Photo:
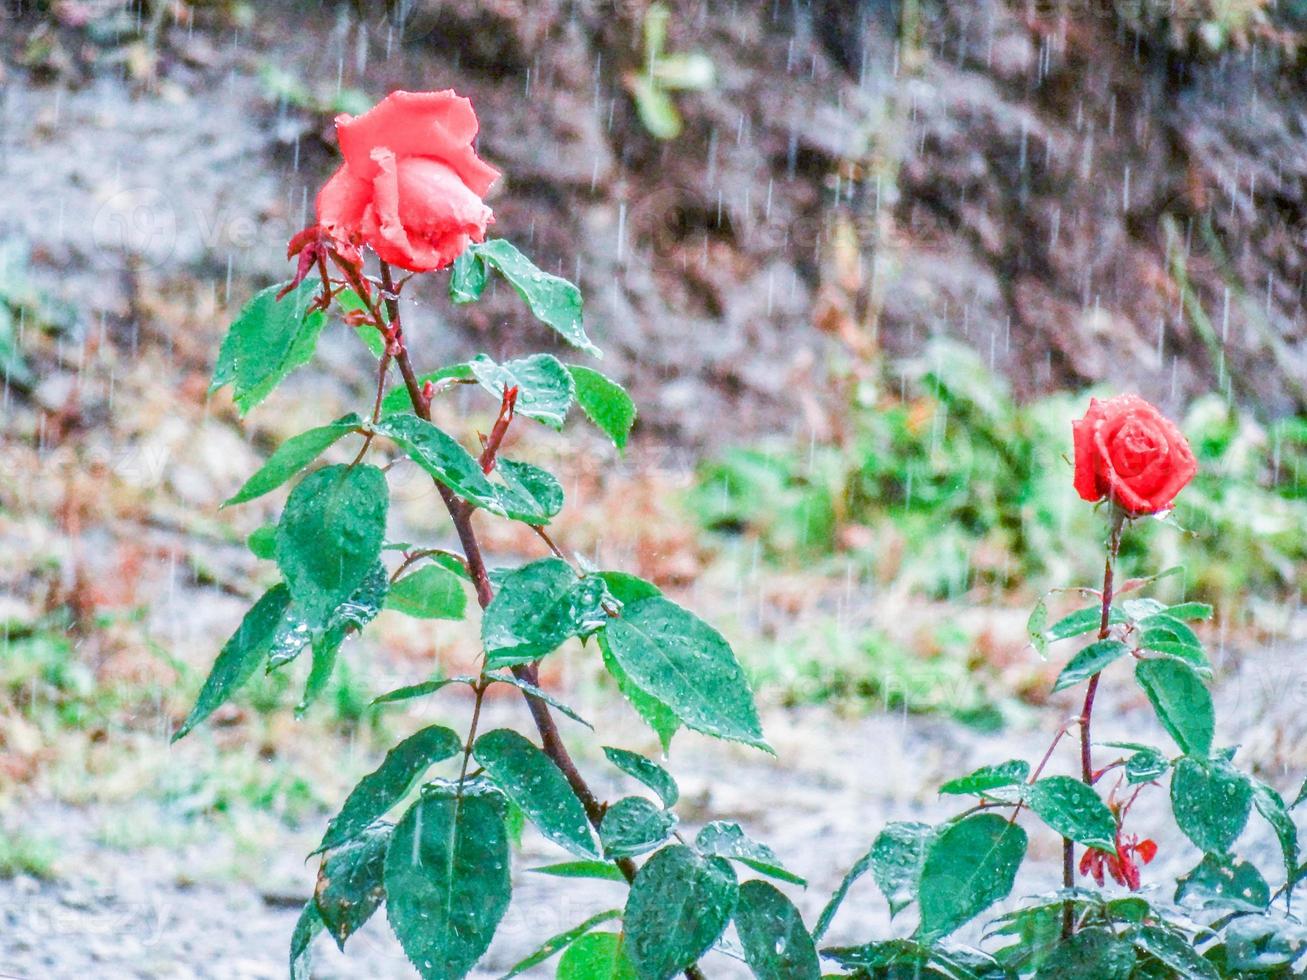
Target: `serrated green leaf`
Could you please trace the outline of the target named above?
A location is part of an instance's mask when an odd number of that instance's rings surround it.
[[[567,369],[574,381],[576,401],[593,424],[608,436],[619,450],[624,450],[637,415],[636,406],[623,387],[596,370],[580,365],[568,365]]]
[[[722,858],[700,856],[687,846],[673,845],[661,849],[643,865],[632,885],[624,916],[629,954],[642,980],[665,980],[694,962],[715,943],[731,919],[738,897],[738,884],[730,864]]]
[[[672,738],[680,727],[680,720],[670,708],[634,683],[612,653],[605,631],[598,634],[598,641],[605,668],[617,685],[620,692],[658,737],[664,753],[669,751]]]
[[[267,671],[271,672],[294,660],[307,648],[311,647],[317,652],[339,647],[351,631],[360,631],[380,613],[388,593],[389,577],[384,565],[378,561],[347,600],[336,606],[323,622],[311,623],[293,603],[284,616],[268,656]]]
[[[174,742],[183,737],[226,701],[249,680],[267,655],[290,602],[290,593],[284,584],[278,584],[266,592],[245,615],[236,631],[224,645],[190,713],[170,739]]]
[[[470,361],[468,366],[479,383],[497,398],[501,398],[506,389],[514,387],[518,389],[515,405],[515,414],[536,420],[556,430],[562,429],[574,395],[575,387],[572,376],[559,360],[551,355],[541,353],[499,364],[483,353]]]
[[[346,940],[368,920],[384,899],[383,871],[386,851],[393,828],[389,823],[378,822],[323,857],[319,870],[314,895],[314,901],[321,919],[339,948],[343,950]]]
[[[554,329],[569,343],[597,357],[602,354],[586,335],[582,323],[582,298],[579,289],[569,281],[542,271],[505,239],[493,239],[470,245],[464,254],[469,261],[457,269],[451,280],[451,297],[457,304],[478,299],[484,289],[486,269],[494,268],[510,283],[537,319]],[[483,271],[477,272],[471,267],[476,264],[483,266]]]
[[[544,752],[516,731],[498,728],[479,737],[473,747],[474,756],[488,776],[540,831],[549,840],[582,857],[597,858],[599,854],[585,810],[562,772]]]
[[[557,877],[605,880],[625,883],[626,879],[621,870],[613,863],[605,861],[572,861],[529,869],[533,872]]]
[[[1010,893],[1018,869],[1026,853],[1027,835],[1022,828],[993,813],[980,813],[962,819],[941,830],[929,845],[922,871],[919,894],[921,917],[919,930],[923,937],[938,938],[950,933]]]
[[[1058,944],[1036,974],[1038,980],[1128,980],[1134,971],[1137,957],[1134,947],[1105,929],[1091,928],[1082,930]]]
[[[674,812],[662,809],[644,797],[625,797],[608,806],[600,826],[600,836],[605,857],[612,859],[636,856],[652,850],[667,840],[678,822]]]
[[[1202,759],[1185,757],[1176,762],[1171,781],[1171,802],[1177,824],[1196,846],[1208,853],[1224,854],[1243,831],[1251,810],[1253,793],[1250,779],[1223,759]]]
[[[770,847],[749,837],[737,822],[718,820],[706,824],[696,836],[695,847],[701,854],[721,857],[736,861],[761,874],[806,888],[806,880],[784,868],[779,859]]]
[[[720,738],[739,741],[771,752],[763,737],[748,680],[725,639],[708,624],[681,607],[659,596],[636,602],[624,608],[621,617],[610,621],[604,632],[610,651],[635,686],[668,707],[691,729]]]
[[[485,952],[510,901],[509,844],[500,802],[488,792],[471,792],[466,788],[460,797],[451,793],[429,793],[413,805],[395,828],[385,862],[386,915],[404,951],[424,980],[443,980],[466,975]]]
[[[431,564],[424,566],[392,583],[386,599],[386,608],[417,618],[458,620],[464,618],[467,602],[467,595],[462,578],[440,565]]]
[[[982,766],[966,776],[948,781],[941,785],[939,789],[940,794],[961,795],[979,795],[996,788],[1023,783],[1029,777],[1030,765],[1023,760],[1011,760],[997,765]]]
[[[500,458],[497,462],[494,472],[502,482],[492,485],[497,496],[499,512],[508,518],[534,525],[547,525],[561,510],[564,504],[564,493],[561,485],[555,477],[545,470],[532,464]]]
[[[311,429],[288,439],[279,446],[258,471],[230,498],[222,506],[227,507],[253,500],[279,487],[314,460],[324,451],[345,435],[358,429],[362,422],[358,415],[351,413],[326,425]]]
[[[211,393],[229,383],[233,384],[233,399],[242,417],[264,399],[290,373],[310,360],[327,317],[320,311],[306,312],[319,292],[320,280],[309,277],[280,301],[275,298],[281,285],[270,286],[256,294],[245,306],[229,330],[221,346],[210,387]]]
[[[1052,691],[1057,692],[1077,685],[1090,679],[1116,660],[1129,653],[1129,647],[1120,641],[1108,639],[1095,642],[1078,652],[1061,671]]]
[[[877,837],[869,853],[869,866],[877,885],[889,903],[891,918],[918,898],[922,872],[928,847],[937,835],[934,827],[920,822],[892,822],[885,827]]]
[[[377,467],[333,465],[311,472],[292,490],[277,528],[276,561],[284,576],[297,612],[312,625],[325,624],[340,605],[346,603],[378,562],[384,537],[389,498],[385,476]]]
[[[396,689],[374,698],[369,704],[373,706],[398,702],[424,696],[433,693],[450,684],[463,684],[472,685],[476,683],[478,679],[470,676],[457,676],[455,677],[435,679]]]
[[[550,938],[533,953],[516,964],[500,980],[508,980],[546,961],[575,942],[599,925],[620,917],[621,910],[614,909],[598,913],[576,926]]]
[[[1280,844],[1286,869],[1287,880],[1292,880],[1297,866],[1299,853],[1298,830],[1284,800],[1276,790],[1261,780],[1252,779],[1253,802],[1257,810],[1273,829]]]
[[[1203,756],[1209,754],[1214,734],[1214,709],[1211,697],[1199,676],[1183,662],[1168,658],[1141,660],[1136,667],[1136,678],[1151,702],[1159,720],[1183,751],[1188,755]]]
[[[619,769],[650,788],[658,795],[665,807],[673,807],[679,798],[679,790],[673,777],[661,766],[639,754],[615,747],[604,746],[603,751],[608,760]]]
[[[1269,886],[1257,868],[1246,862],[1229,855],[1206,854],[1198,866],[1177,880],[1175,899],[1177,903],[1201,909],[1215,909],[1244,912],[1264,910],[1270,903],[1271,895]]]
[[[556,974],[556,980],[640,980],[628,954],[625,936],[619,933],[592,932],[573,942],[561,958]]]
[[[772,885],[756,880],[741,884],[734,914],[734,920],[748,966],[759,980],[819,980],[821,973],[816,948],[798,910],[788,898]]]
[[[615,605],[603,579],[597,576],[578,577],[566,562],[552,557],[535,561],[503,577],[496,595],[485,611],[482,624],[482,640],[486,654],[486,666],[491,669],[534,661],[550,653],[571,636],[587,637],[611,621],[606,607]]]
[[[1076,779],[1066,776],[1050,776],[1039,780],[1030,786],[1026,794],[1028,805],[1049,827],[1062,836],[1101,850],[1115,853],[1116,822],[1110,810],[1093,788]]]
[[[330,821],[317,852],[339,846],[362,832],[403,799],[432,765],[461,753],[463,749],[462,739],[453,731],[443,726],[435,725],[420,730],[391,748],[378,768],[362,778],[350,793],[338,814]]]

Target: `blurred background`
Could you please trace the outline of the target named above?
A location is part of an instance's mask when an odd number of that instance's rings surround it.
[[[1046,588],[1094,584],[1101,572],[1104,520],[1071,491],[1070,426],[1092,395],[1136,391],[1180,420],[1202,467],[1171,517],[1132,528],[1122,562],[1131,576],[1183,565],[1156,588],[1217,606],[1204,634],[1218,664],[1218,731],[1280,789],[1295,792],[1307,763],[1307,616],[1307,4],[1300,0],[667,0],[356,0],[352,3],[128,0],[6,1],[0,20],[0,973],[26,977],[276,977],[315,868],[302,860],[354,781],[425,718],[464,728],[469,705],[449,688],[438,703],[369,708],[378,693],[474,662],[476,627],[383,617],[343,655],[330,696],[297,721],[298,675],[262,677],[183,744],[167,746],[220,646],[269,577],[244,544],[281,500],[217,509],[282,439],[366,402],[374,361],[346,329],[327,329],[315,361],[242,422],[226,394],[205,395],[219,339],[246,298],[290,273],[283,251],[337,160],[332,122],[396,89],[453,89],[471,98],[481,120],[480,154],[505,174],[491,194],[495,228],[544,268],[577,281],[587,298],[587,328],[641,408],[631,447],[621,456],[584,428],[513,427],[514,454],[552,467],[569,492],[556,537],[564,548],[649,577],[723,629],[751,673],[777,759],[680,735],[670,756],[692,819],[738,818],[813,883],[798,901],[811,914],[887,819],[939,819],[953,809],[933,792],[942,775],[1038,750],[1075,705],[1046,693],[1068,652],[1030,648],[1025,617]],[[483,351],[503,359],[553,343],[507,291],[455,309],[434,277],[410,291],[406,323],[420,371]],[[489,976],[612,896],[519,876],[513,909],[484,966]],[[548,682],[597,722],[605,740],[652,753],[658,747],[579,645],[546,660]],[[320,976],[411,976],[379,916],[341,956],[320,943]],[[424,476],[395,468],[399,524],[419,541],[445,542],[451,532]],[[1142,696],[1108,678],[1102,738],[1162,737]],[[886,912],[869,884],[830,932],[834,942],[887,934]],[[489,551],[501,563],[540,555],[534,537],[483,519]],[[492,422],[485,403],[455,399],[445,423],[470,440]],[[1157,810],[1162,867],[1182,871],[1198,856]],[[1037,838],[1031,890],[1051,883],[1059,846]],[[550,850],[528,831],[520,867],[547,862]],[[491,705],[502,723],[525,723],[519,701]]]

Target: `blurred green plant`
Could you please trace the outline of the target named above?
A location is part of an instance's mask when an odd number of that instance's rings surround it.
[[[1164,40],[1169,47],[1183,51],[1195,50],[1215,54],[1232,47],[1245,48],[1259,36],[1267,33],[1277,5],[1275,0],[1115,0],[1116,14],[1124,24],[1139,34]]]
[[[28,250],[17,238],[0,242],[0,384],[10,384],[26,390],[37,381],[24,351],[28,334],[45,333],[60,334],[76,328],[78,318],[75,309],[68,304],[58,301],[33,283],[28,274]]]
[[[26,875],[42,879],[50,879],[56,877],[56,864],[59,852],[58,844],[55,840],[20,828],[0,826],[0,880]]]
[[[329,118],[341,113],[359,115],[371,107],[373,101],[367,94],[356,88],[336,86],[311,86],[298,75],[282,67],[270,63],[263,66],[260,75],[264,98],[270,102]]]
[[[641,70],[627,75],[626,84],[634,99],[639,117],[646,129],[658,139],[671,140],[680,134],[684,122],[671,95],[679,91],[705,91],[715,84],[715,68],[710,58],[702,52],[667,53],[665,49],[670,12],[664,3],[656,2],[649,6],[643,21],[644,64]]]
[[[896,396],[866,384],[850,405],[847,436],[838,444],[812,444],[804,453],[783,442],[728,451],[704,468],[688,500],[699,522],[710,531],[753,538],[773,562],[798,566],[838,554],[864,577],[895,580],[918,594],[943,598],[975,589],[1006,592],[1036,577],[1072,583],[1092,576],[1096,555],[1062,546],[1065,539],[1092,539],[1095,516],[1078,501],[1070,482],[1070,422],[1084,398],[1062,394],[1021,406],[972,350],[939,340],[894,369]],[[1242,604],[1251,593],[1307,595],[1307,420],[1298,416],[1264,427],[1215,396],[1194,402],[1182,426],[1199,460],[1199,474],[1168,519],[1189,533],[1157,535],[1156,522],[1147,522],[1128,540],[1122,557],[1126,569],[1146,553],[1186,567],[1185,588],[1225,609]]]

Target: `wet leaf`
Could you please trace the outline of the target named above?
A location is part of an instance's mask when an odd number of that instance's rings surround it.
[[[473,755],[489,777],[541,832],[548,839],[579,856],[597,858],[599,854],[585,810],[562,772],[544,752],[523,736],[509,729],[497,729],[479,737],[474,746]]]
[[[637,411],[634,403],[624,388],[601,373],[590,368],[578,365],[568,365],[567,369],[573,378],[577,402],[589,420],[610,438],[619,450],[624,450],[631,429],[636,419]]]
[[[614,909],[598,913],[576,926],[550,938],[534,952],[516,964],[500,980],[508,980],[546,961],[559,952],[569,947],[577,940],[593,930],[596,926],[620,917],[621,910]]]
[[[731,919],[738,897],[738,884],[729,863],[721,858],[700,856],[687,846],[671,845],[657,852],[641,868],[631,888],[624,914],[629,956],[642,980],[665,980],[694,962],[715,943]]]
[[[1205,756],[1210,753],[1214,730],[1214,710],[1211,697],[1202,680],[1190,667],[1180,661],[1168,658],[1141,660],[1136,667],[1136,678],[1150,700],[1161,723],[1184,752],[1190,755]]]
[[[1249,778],[1223,759],[1200,759],[1185,757],[1176,762],[1171,781],[1171,802],[1177,824],[1196,846],[1208,853],[1224,854],[1243,831],[1250,813],[1253,793]]]
[[[275,555],[276,524],[268,524],[260,527],[250,534],[246,541],[247,547],[257,558],[265,560],[272,560]]]
[[[679,790],[674,779],[664,768],[643,756],[623,749],[606,746],[602,748],[605,755],[614,766],[650,788],[657,794],[665,807],[673,807],[679,798]]]
[[[668,707],[690,728],[715,737],[737,741],[770,751],[763,737],[748,680],[725,639],[708,624],[681,607],[659,596],[636,602],[624,608],[621,617],[611,621],[604,632],[610,651],[634,686]]]
[[[375,698],[369,704],[373,706],[399,702],[428,695],[437,691],[450,684],[463,684],[472,685],[477,682],[478,678],[467,676],[435,679],[399,688],[386,693]]]
[[[424,566],[394,582],[391,586],[386,599],[386,608],[394,610],[416,618],[461,620],[466,612],[467,596],[463,579],[459,576],[440,565],[430,564]]]
[[[1010,760],[1000,764],[980,767],[968,775],[945,782],[939,789],[940,794],[963,795],[980,795],[997,788],[1024,783],[1029,776],[1030,766],[1025,760]]]
[[[1142,926],[1128,936],[1136,947],[1151,955],[1189,980],[1220,980],[1215,968],[1195,950],[1186,939],[1169,930],[1154,926]]]
[[[1062,836],[1101,850],[1115,853],[1116,822],[1112,813],[1093,788],[1076,779],[1066,776],[1052,776],[1043,778],[1030,786],[1026,796],[1029,806],[1049,827]]]
[[[482,635],[487,667],[491,669],[534,661],[550,653],[569,637],[587,637],[611,621],[605,606],[614,603],[603,579],[597,576],[580,577],[560,558],[546,558],[531,563],[503,577],[497,593],[483,615]]]
[[[922,871],[919,895],[921,914],[920,932],[926,937],[940,937],[951,932],[1009,894],[1017,871],[1026,853],[1027,835],[1023,829],[996,814],[980,813],[960,820],[944,828],[929,845]]]
[[[284,584],[278,584],[266,592],[245,615],[236,631],[224,645],[190,713],[170,739],[174,742],[186,735],[224,703],[250,679],[269,653],[290,602],[290,593]]]
[[[625,935],[618,933],[599,933],[591,932],[572,943],[560,960],[556,974],[556,980],[640,980],[634,966],[629,957]]]
[[[497,398],[501,398],[506,389],[516,387],[518,391],[515,404],[515,414],[538,421],[556,430],[561,430],[572,401],[575,387],[572,376],[558,359],[548,354],[537,354],[499,364],[482,353],[467,364],[479,383]]]
[[[1263,910],[1269,905],[1271,897],[1269,885],[1255,866],[1229,855],[1206,854],[1200,863],[1186,875],[1177,879],[1175,902],[1200,909],[1215,909],[1246,912]]]
[[[422,375],[416,379],[419,388],[423,387],[429,382],[434,386],[443,382],[454,381],[470,382],[475,379],[468,363],[456,363]],[[406,385],[399,385],[387,392],[382,401],[381,407],[384,414],[388,416],[395,413],[412,412],[412,401]]]
[[[1083,930],[1058,944],[1036,974],[1037,980],[1129,980],[1134,970],[1137,958],[1135,950],[1130,943],[1120,939],[1106,929],[1091,928]]]
[[[644,797],[624,797],[609,806],[600,825],[600,835],[605,856],[609,858],[631,857],[651,851],[667,840],[678,822],[674,812],[662,809]]]
[[[1162,753],[1154,749],[1146,747],[1136,752],[1126,761],[1125,772],[1128,784],[1133,785],[1154,781],[1164,776],[1170,770],[1170,762]]]
[[[921,876],[928,847],[936,835],[935,827],[919,822],[892,822],[885,827],[877,837],[869,854],[873,877],[889,905],[892,917],[918,897]]]
[[[234,496],[224,502],[223,507],[231,506],[252,500],[279,487],[314,460],[324,451],[345,435],[358,429],[362,421],[356,414],[350,413],[327,425],[311,429],[290,438],[281,444],[254,475],[250,477]]]
[[[1077,653],[1060,673],[1052,692],[1057,692],[1084,682],[1096,675],[1117,659],[1129,653],[1129,646],[1117,640],[1102,640],[1091,644]]]
[[[311,625],[326,624],[338,607],[347,602],[379,560],[385,529],[389,498],[385,476],[377,467],[333,465],[311,472],[291,491],[277,529],[276,561],[284,576],[297,612]]]
[[[331,820],[317,850],[321,851],[338,846],[364,831],[375,821],[402,800],[432,765],[459,754],[463,750],[462,739],[449,728],[435,725],[420,730],[391,748],[378,768],[362,778],[350,793],[338,814]]]
[[[343,950],[346,940],[368,920],[385,898],[383,872],[386,851],[393,828],[389,823],[378,822],[324,857],[320,865],[314,896],[319,916],[339,948]]]
[[[324,927],[314,902],[309,900],[304,906],[298,918],[291,937],[289,956],[289,980],[311,980],[311,942]]]
[[[1276,790],[1261,780],[1252,779],[1253,801],[1257,810],[1273,829],[1280,844],[1288,878],[1292,879],[1297,866],[1299,853],[1298,830],[1284,800]]]
[[[505,683],[515,687],[529,695],[546,703],[565,716],[592,730],[594,726],[587,720],[570,707],[539,687],[511,674],[492,674],[486,675],[488,679],[494,682]]]
[[[485,791],[455,796],[452,792],[427,794],[410,808],[394,830],[385,863],[386,913],[401,946],[424,980],[442,980],[467,974],[486,950],[510,901],[509,845],[500,801]]]
[[[785,869],[770,847],[749,837],[737,822],[718,820],[705,825],[696,836],[695,847],[701,854],[722,857],[736,861],[761,874],[790,883],[806,887],[805,879]]]
[[[584,878],[625,883],[626,879],[622,872],[615,864],[605,861],[572,861],[530,869],[533,872],[557,877],[572,878]]]
[[[605,631],[598,633],[598,641],[605,668],[614,681],[623,696],[658,737],[664,753],[669,751],[672,738],[680,727],[680,721],[675,712],[661,701],[639,687],[629,676],[613,654]]]
[[[799,912],[788,898],[772,885],[756,880],[741,884],[734,914],[735,923],[748,965],[759,980],[818,980],[821,975],[816,949]]]

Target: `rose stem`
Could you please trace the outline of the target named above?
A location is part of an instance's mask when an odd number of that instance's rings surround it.
[[[1098,639],[1103,640],[1109,636],[1110,618],[1114,592],[1114,570],[1120,546],[1126,512],[1113,503],[1101,596],[1101,612]],[[1091,788],[1094,782],[1091,726],[1093,709],[1101,672],[1093,675],[1089,680],[1079,722],[1082,781]],[[1069,838],[1063,838],[1063,884],[1066,889],[1074,888],[1074,844]],[[1068,900],[1063,909],[1063,934],[1068,937],[1072,931],[1072,904]]]
[[[606,809],[590,788],[577,768],[563,742],[556,723],[547,704],[524,690],[524,696],[542,741],[542,749],[562,772],[583,806],[592,825],[598,830]],[[472,509],[440,481],[433,481],[451,517],[475,585],[479,604],[484,610],[493,598],[493,591],[471,519]],[[387,311],[396,339],[397,352],[395,357],[415,412],[426,421],[430,421],[430,409],[402,338],[399,309],[389,265],[383,261],[380,267]],[[535,663],[511,667],[514,676],[538,687],[538,671]],[[637,868],[630,858],[617,858],[614,862],[629,883],[635,879]],[[683,971],[688,980],[705,980],[698,965],[691,965]]]

